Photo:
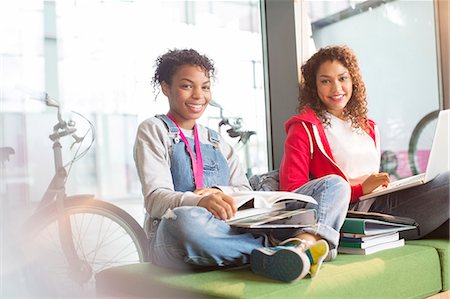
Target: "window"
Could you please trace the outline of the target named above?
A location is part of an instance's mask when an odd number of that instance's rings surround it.
[[[62,103],[64,114],[74,110],[88,117],[93,123],[97,131],[95,143],[90,153],[73,166],[68,183],[68,193],[95,193],[105,199],[142,196],[132,156],[132,148],[137,126],[145,118],[168,111],[167,100],[150,86],[156,57],[172,48],[194,48],[214,59],[218,78],[213,84],[214,105],[208,108],[200,122],[220,131],[235,146],[249,174],[267,171],[267,146],[261,34],[260,0],[234,1],[171,1],[121,0],[25,1],[8,0],[0,3],[1,23],[0,32],[7,42],[0,45],[2,105],[0,122],[2,126],[2,146],[12,146],[16,151],[16,155],[7,166],[22,181],[15,183],[17,196],[25,199],[38,200],[53,174],[51,142],[47,139],[55,120],[54,110],[35,100],[44,91]],[[223,118],[247,131],[254,131],[246,146],[226,134],[229,125],[218,126]],[[72,114],[79,125],[83,123],[82,119]]]
[[[369,117],[376,121],[380,129],[382,151],[386,151],[389,162],[393,165],[398,161],[397,173],[399,177],[411,175],[410,165],[408,161],[408,147],[412,131],[421,118],[430,112],[439,109],[442,102],[439,78],[438,51],[434,2],[430,0],[424,1],[412,1],[396,0],[394,1],[304,1],[311,23],[313,40],[317,48],[328,45],[339,44],[346,44],[356,52],[367,88],[369,108]],[[431,145],[431,140],[419,149],[420,163],[424,168]]]

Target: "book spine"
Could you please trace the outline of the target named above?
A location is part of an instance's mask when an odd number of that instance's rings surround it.
[[[365,225],[364,220],[358,219],[346,218],[342,227],[341,230],[342,233],[362,234],[364,234],[365,230],[364,227]]]
[[[356,248],[362,248],[363,246],[361,242],[354,242],[340,241],[339,243],[339,247]]]

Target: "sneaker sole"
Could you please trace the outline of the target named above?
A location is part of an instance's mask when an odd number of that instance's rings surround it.
[[[307,275],[309,271],[309,259],[306,255],[302,256],[293,250],[286,248],[277,251],[273,253],[265,253],[258,250],[253,250],[250,258],[251,268],[254,273],[259,274],[274,279],[286,282],[289,282],[300,279]]]

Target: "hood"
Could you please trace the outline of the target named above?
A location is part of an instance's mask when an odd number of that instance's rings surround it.
[[[284,123],[286,134],[292,124],[304,122],[321,127],[322,125],[316,114],[313,109],[309,107],[305,107],[304,110],[295,116],[292,117],[287,121]],[[376,125],[374,121],[370,119],[368,119],[369,126],[367,130],[367,132],[375,141],[375,127]]]
[[[316,114],[311,108],[307,107],[305,107],[305,109],[301,112],[295,116],[291,117],[288,121],[285,122],[285,130],[287,133],[289,129],[292,124],[304,122],[310,123],[315,125],[319,125],[321,124]]]

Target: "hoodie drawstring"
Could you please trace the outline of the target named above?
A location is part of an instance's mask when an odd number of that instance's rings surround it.
[[[313,141],[311,135],[311,134],[308,129],[305,123],[303,121],[302,124],[307,133],[309,139],[310,147],[310,159],[313,159]]]

